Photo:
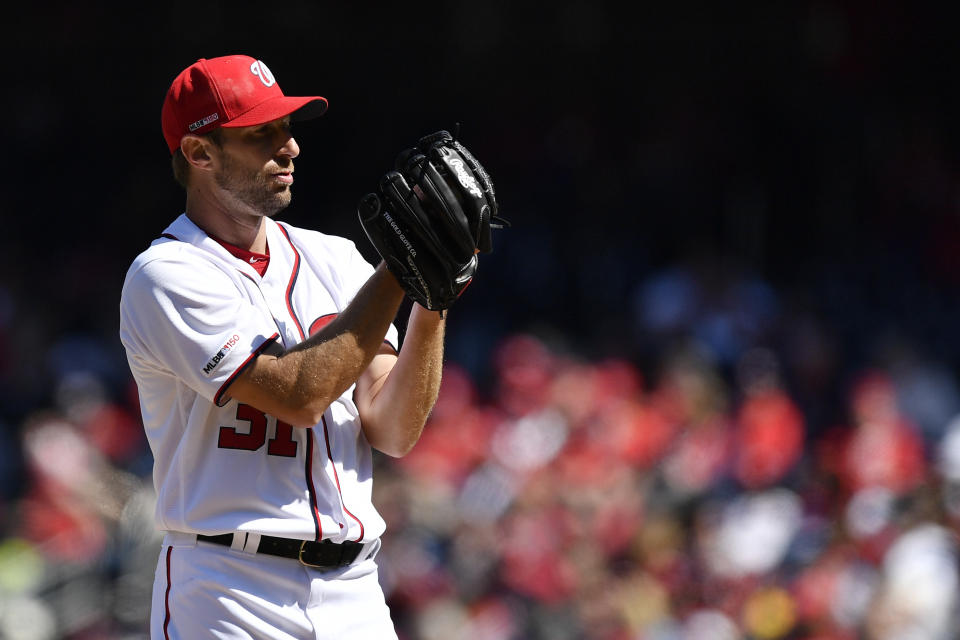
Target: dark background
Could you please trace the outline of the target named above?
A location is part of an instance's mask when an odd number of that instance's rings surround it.
[[[960,210],[956,27],[948,14],[924,3],[816,1],[767,3],[492,2],[402,3],[379,7],[302,1],[250,5],[216,2],[149,5],[38,3],[4,11],[2,129],[5,148],[0,206],[5,229],[0,236],[0,442],[6,527],[12,531],[18,500],[30,490],[19,439],[30,417],[63,403],[56,394],[73,372],[93,372],[116,402],[130,402],[131,382],[117,334],[119,290],[130,261],[183,210],[183,194],[172,178],[159,118],[164,93],[177,72],[199,59],[240,52],[264,60],[287,95],[323,95],[331,102],[327,114],[294,130],[301,148],[293,204],[281,217],[296,225],[350,237],[372,262],[376,257],[357,222],[355,204],[390,167],[396,153],[427,133],[460,125],[461,139],[490,170],[509,229],[495,232],[493,254],[482,256],[477,279],[450,314],[447,354],[491,396],[497,384],[493,353],[508,335],[533,333],[556,351],[595,361],[622,357],[653,382],[674,350],[692,342],[734,387],[746,353],[757,347],[773,352],[785,386],[805,416],[808,439],[847,419],[850,388],[863,371],[919,359],[953,380],[960,362]],[[914,417],[934,444],[957,397],[951,392],[925,405]],[[148,474],[149,459],[142,456],[129,469]]]
[[[455,126],[495,178],[503,213],[515,227],[496,236],[496,249],[451,320],[452,354],[480,368],[484,359],[456,341],[457,330],[470,331],[478,348],[506,331],[532,327],[557,330],[576,349],[605,353],[638,351],[631,294],[654,270],[692,261],[713,274],[748,271],[785,293],[786,299],[829,323],[849,362],[870,357],[872,342],[891,331],[945,355],[956,355],[957,213],[956,47],[949,19],[921,4],[837,2],[726,4],[686,2],[626,7],[618,3],[437,3],[368,8],[294,1],[278,8],[176,2],[161,7],[47,5],[17,9],[7,20],[4,137],[7,142],[3,191],[6,312],[8,413],[13,419],[52,387],[43,349],[67,334],[92,331],[114,350],[118,291],[128,262],[182,209],[182,194],[172,181],[158,119],[164,93],[175,74],[198,58],[242,52],[265,60],[287,94],[325,95],[332,105],[326,116],[297,128],[301,148],[294,204],[283,216],[289,222],[351,237],[374,260],[354,214],[356,201],[391,164],[395,153],[423,134]]]

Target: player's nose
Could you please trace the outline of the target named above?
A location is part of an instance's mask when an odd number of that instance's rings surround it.
[[[297,157],[300,152],[299,146],[294,138],[291,135],[278,150],[278,155],[284,156],[292,159]]]

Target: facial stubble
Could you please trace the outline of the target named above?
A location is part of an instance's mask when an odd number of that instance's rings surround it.
[[[291,188],[286,187],[279,190],[268,181],[269,177],[260,170],[246,170],[236,162],[228,155],[224,155],[221,170],[215,174],[216,184],[238,202],[264,216],[270,217],[281,211],[289,205],[292,198]]]

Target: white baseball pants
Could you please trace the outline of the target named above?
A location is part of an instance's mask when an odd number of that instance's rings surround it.
[[[151,640],[194,640],[201,638],[240,640],[396,640],[396,635],[378,578],[378,569],[374,559],[380,544],[377,540],[350,566],[331,571],[322,571],[307,567],[294,560],[198,541],[193,535],[170,533],[165,538],[156,569],[151,612]]]

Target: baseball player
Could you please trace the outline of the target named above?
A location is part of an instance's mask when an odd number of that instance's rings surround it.
[[[410,214],[451,210],[429,206],[430,185],[393,177],[410,194],[415,191],[425,199],[414,207],[390,202],[391,194],[380,192],[365,197],[360,222],[384,259],[376,268],[364,259],[351,241],[273,220],[290,202],[298,147],[290,123],[319,116],[328,108],[325,97],[287,97],[264,62],[241,54],[199,60],[182,71],[170,85],[162,109],[162,130],[171,153],[174,176],[186,191],[186,209],[129,266],[120,297],[120,335],[139,393],[144,426],[153,455],[157,526],[165,532],[154,583],[151,622],[152,638],[396,638],[374,562],[386,524],[372,503],[372,448],[399,457],[414,447],[436,398],[440,383],[446,310],[472,279],[481,243],[473,234],[488,233],[491,211],[470,216],[469,253],[442,248],[455,241],[411,226]],[[455,150],[448,134],[426,140],[418,165],[421,182],[433,169],[426,157]],[[493,194],[472,163],[440,177]],[[393,321],[406,292],[414,298],[401,348]],[[455,223],[427,220],[427,225],[453,227]]]

